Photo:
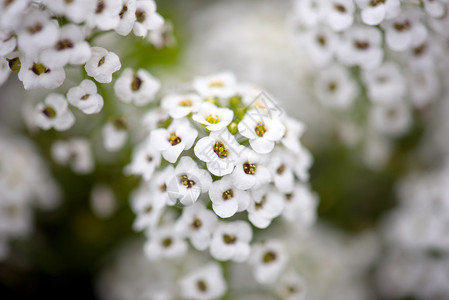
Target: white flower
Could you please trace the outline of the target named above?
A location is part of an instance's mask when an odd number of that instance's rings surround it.
[[[4,34],[0,31],[0,57],[4,57],[8,55],[16,49],[17,44],[17,40],[15,36],[11,35],[8,34],[10,33]]]
[[[78,65],[85,64],[91,55],[91,50],[89,44],[84,39],[84,34],[79,26],[72,24],[68,24],[61,28],[60,27],[59,35],[55,43],[41,52],[40,59],[43,64],[51,68],[62,67],[69,63],[71,64]]]
[[[144,251],[146,255],[149,260],[154,261],[158,260],[162,258],[178,258],[184,256],[188,249],[188,245],[184,238],[175,233],[173,226],[165,226],[147,232],[149,239],[144,245]]]
[[[203,102],[199,108],[197,113],[192,116],[193,120],[205,126],[207,130],[212,131],[216,131],[220,130],[224,128],[230,124],[233,118],[234,114],[232,110],[227,108],[219,108],[215,105],[209,102]]]
[[[345,109],[351,106],[359,93],[358,87],[346,68],[336,64],[328,68],[323,72],[320,73],[315,84],[315,92],[319,101],[324,105],[332,108],[341,109]]]
[[[8,29],[16,29],[18,25],[19,25],[23,18],[22,16],[29,6],[31,1],[27,0],[18,0],[12,1],[4,0],[0,0],[0,5],[2,9],[0,12],[0,27]]]
[[[194,153],[199,159],[207,163],[207,169],[213,174],[217,176],[223,176],[231,173],[234,169],[236,160],[238,159],[239,154],[243,151],[244,147],[239,144],[235,139],[233,135],[229,132],[227,128],[225,128],[219,131],[213,131],[210,135],[200,139],[194,147]]]
[[[102,130],[103,140],[103,144],[104,148],[108,151],[116,151],[120,149],[125,145],[128,135],[128,127],[125,119],[121,117],[117,117],[103,126]]]
[[[138,146],[133,153],[132,160],[131,164],[126,167],[126,172],[136,175],[141,175],[145,181],[149,181],[151,179],[154,172],[156,168],[160,166],[161,162],[161,153],[150,146],[149,140],[146,140]]]
[[[306,128],[305,124],[295,119],[287,117],[284,117],[282,121],[286,129],[284,135],[281,140],[282,145],[294,153],[299,153],[302,147],[300,142],[300,138],[303,134]]]
[[[366,69],[373,68],[379,66],[383,58],[382,43],[382,37],[379,29],[372,27],[367,27],[353,26],[344,33],[342,43],[338,48],[337,52],[337,56],[342,63],[349,66],[358,65]]]
[[[62,67],[56,68],[49,68],[41,63],[33,56],[27,56],[25,57],[21,56],[20,59],[21,65],[20,70],[18,74],[18,78],[22,81],[25,89],[28,90],[42,88],[50,89],[54,89],[62,85],[65,79],[65,72]]]
[[[285,266],[287,262],[288,256],[286,250],[284,246],[280,241],[276,240],[269,240],[263,243],[254,245],[252,251],[249,263],[254,266],[253,269],[253,275],[257,282],[261,284],[267,284],[274,283],[279,277]]]
[[[339,41],[338,37],[335,32],[331,31],[328,27],[322,26],[317,27],[309,29],[299,35],[299,44],[300,49],[304,49],[309,57],[316,66],[321,67],[325,66],[332,62],[337,49],[339,45]]]
[[[156,171],[153,175],[150,181],[149,186],[156,200],[157,198],[159,202],[164,203],[168,205],[172,205],[176,204],[176,201],[171,200],[168,194],[167,188],[168,182],[172,177],[174,172],[174,168],[171,164],[162,170]]]
[[[325,11],[324,6],[327,2],[323,0],[294,0],[294,6],[295,20],[301,24],[306,26],[310,28],[316,26],[324,17]]]
[[[32,227],[32,216],[31,207],[26,202],[14,201],[9,201],[3,198],[0,202],[0,236],[5,236],[22,237],[28,235]]]
[[[171,163],[175,163],[182,151],[187,150],[191,148],[198,134],[198,132],[193,128],[190,125],[187,120],[175,120],[167,129],[161,128],[153,130],[150,134],[150,146],[161,152],[162,156]]]
[[[181,289],[181,294],[184,299],[211,300],[214,299],[219,299],[225,294],[226,290],[226,282],[223,276],[223,272],[219,266],[215,263],[210,263],[210,264],[197,270],[188,274],[180,280],[179,284]]]
[[[187,94],[183,95],[177,94],[172,94],[167,96],[162,99],[161,104],[162,108],[166,110],[170,116],[174,119],[178,119],[186,116],[192,113],[197,112],[200,106],[203,101],[198,95],[194,94]]]
[[[122,4],[122,8],[119,14],[120,19],[118,24],[115,28],[115,31],[119,34],[123,36],[125,36],[129,34],[133,28],[134,25],[136,20],[136,0],[121,0]]]
[[[263,165],[264,159],[263,157],[250,150],[246,149],[247,150],[243,151],[238,160],[235,164],[236,166],[232,174],[232,181],[235,187],[244,190],[252,189],[256,189],[270,182],[271,178],[269,170]]]
[[[213,182],[209,190],[209,196],[212,203],[212,207],[215,213],[222,218],[228,218],[233,216],[236,212],[240,212],[245,210],[248,208],[251,198],[248,192],[239,189],[234,186],[232,182],[232,175],[227,175],[221,179]]]
[[[156,11],[156,3],[152,0],[137,0],[136,5],[136,11],[135,13],[136,17],[136,21],[133,28],[133,31],[136,36],[145,37],[149,30],[154,30],[160,28],[164,24],[164,20]]]
[[[284,200],[285,206],[282,215],[286,220],[299,224],[303,227],[309,227],[315,223],[316,217],[316,208],[318,204],[317,197],[312,193],[308,187],[303,184],[296,184],[292,192],[284,194]]]
[[[441,18],[447,13],[447,1],[443,0],[423,0],[424,7],[427,14],[436,19]]]
[[[301,277],[297,273],[290,270],[291,271],[284,272],[281,277],[280,281],[277,285],[276,289],[277,293],[282,299],[289,300],[305,300],[307,294],[306,285]]]
[[[282,149],[276,149],[270,156],[269,161],[267,166],[271,173],[275,185],[281,193],[290,193],[293,189],[295,180],[294,175],[293,169],[296,163],[295,156],[289,152]]]
[[[420,12],[415,10],[408,10],[403,12],[398,16],[391,20],[386,21],[382,23],[382,26],[385,30],[385,38],[386,42],[390,49],[397,51],[403,51],[411,47],[413,43],[413,41],[418,39],[421,40],[427,36],[427,32],[426,28],[420,21]]]
[[[381,23],[385,19],[391,19],[397,16],[400,12],[400,0],[356,0],[357,5],[360,7],[362,20],[365,24],[370,25],[377,25]]]
[[[76,23],[80,23],[86,20],[86,18],[94,12],[96,8],[96,1],[88,0],[74,0],[70,1],[64,0],[43,0],[43,3],[51,10],[55,13],[59,15],[64,15],[70,20]]]
[[[114,90],[116,94],[123,102],[128,103],[132,101],[139,106],[145,105],[154,100],[154,96],[160,88],[161,85],[159,80],[155,78],[149,73],[145,69],[140,69],[136,72],[127,67],[116,81],[114,85]]]
[[[212,233],[215,229],[217,221],[217,217],[214,213],[207,209],[200,203],[196,203],[196,204],[189,207],[184,208],[181,217],[177,221],[175,225],[175,230],[182,236],[188,237],[194,247],[198,250],[203,251],[209,247]]]
[[[35,124],[41,128],[47,130],[53,127],[55,130],[62,131],[69,129],[75,122],[75,118],[71,111],[68,108],[68,104],[66,100],[63,95],[59,94],[52,93],[47,96],[44,103],[40,103],[36,105],[35,112]]]
[[[440,90],[440,82],[437,75],[435,71],[427,70],[415,70],[408,73],[409,95],[413,105],[419,108],[424,106],[430,103],[431,101],[436,100],[438,94]]]
[[[207,192],[212,182],[212,178],[208,172],[198,167],[192,158],[186,156],[181,158],[172,176],[167,182],[167,189],[169,198],[174,201],[179,200],[184,205],[191,205],[196,202],[201,193]]]
[[[344,30],[348,28],[353,24],[355,7],[353,0],[334,0],[330,1],[325,1],[326,5],[323,8],[325,12],[325,20],[332,29],[336,31],[340,31]]]
[[[249,244],[252,239],[252,230],[249,224],[243,221],[233,221],[235,222],[221,223],[219,224],[213,235],[210,248],[210,253],[215,259],[223,261],[231,260],[235,262],[243,262],[247,260],[251,251],[250,244]]]
[[[294,171],[297,177],[302,181],[307,181],[309,178],[309,172],[308,172],[313,162],[313,158],[311,154],[305,147],[301,147],[299,152],[297,153],[296,154],[294,167]]]
[[[131,197],[131,206],[133,211],[137,215],[133,225],[134,230],[139,231],[148,229],[152,229],[156,227],[160,219],[165,203],[156,197],[155,196],[154,192],[149,189],[147,185],[142,185],[136,190],[132,192]]]
[[[58,26],[56,21],[52,20],[40,10],[36,9],[32,9],[21,19],[22,21],[20,28],[17,32],[18,45],[20,50],[28,54],[28,55],[36,53],[43,49],[53,45],[57,41],[58,35]]]
[[[86,174],[92,172],[94,167],[94,159],[92,154],[89,140],[82,138],[73,138],[67,141],[58,141],[54,143],[51,148],[52,157],[58,164],[65,165],[69,164],[73,171],[79,174]]]
[[[194,78],[193,82],[193,86],[196,91],[203,97],[208,98],[218,97],[219,98],[226,98],[234,96],[236,92],[236,80],[234,74],[230,72],[224,71],[216,74],[204,77],[198,77]]]
[[[96,8],[93,13],[87,19],[87,24],[91,27],[97,27],[101,30],[107,30],[114,29],[119,23],[120,19],[119,15],[122,9],[122,0],[96,0]]]
[[[81,82],[79,86],[73,87],[68,91],[67,96],[69,103],[78,108],[86,114],[93,114],[98,113],[102,110],[104,103],[103,97],[97,93],[97,88],[94,82],[90,80],[86,79]]]
[[[368,90],[368,94],[371,100],[376,103],[388,103],[400,100],[404,97],[406,89],[406,83],[396,64],[388,62],[375,69],[363,72],[363,76],[362,77]]]
[[[281,214],[284,208],[284,202],[281,194],[269,186],[264,186],[257,190],[252,190],[253,199],[248,208],[248,219],[255,227],[260,228],[267,228],[271,224],[272,220]]]
[[[170,117],[165,109],[158,107],[147,112],[142,118],[142,123],[145,127],[149,131],[153,130],[157,128],[167,127],[170,123],[171,122]]]
[[[404,134],[408,130],[411,125],[411,113],[408,105],[402,101],[396,101],[387,104],[379,105],[375,105],[372,109],[370,117],[373,127],[378,131],[385,134],[395,136]]]
[[[254,110],[250,110],[238,124],[238,130],[240,134],[248,138],[251,146],[254,151],[261,154],[265,154],[271,152],[275,146],[275,142],[280,141],[284,135],[285,131],[285,127],[279,119],[264,115]]]
[[[101,83],[108,83],[112,81],[112,73],[118,71],[121,67],[120,59],[115,53],[107,51],[106,49],[99,47],[92,47],[91,50],[92,54],[85,66],[85,69],[88,75],[95,78],[95,80]]]

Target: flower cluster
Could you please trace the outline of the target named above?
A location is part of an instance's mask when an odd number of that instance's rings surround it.
[[[66,81],[66,66],[84,66],[85,79],[79,85],[70,89],[66,96],[59,94],[49,94],[45,101],[36,105],[35,120],[36,125],[46,130],[52,128],[61,131],[69,129],[75,123],[75,117],[68,107],[68,102],[86,114],[95,114],[101,111],[104,103],[102,96],[97,93],[97,85],[89,77],[100,83],[111,83],[113,74],[122,67],[118,55],[103,48],[92,45],[93,39],[100,34],[112,30],[123,37],[133,32],[136,36],[145,37],[151,32],[161,31],[164,26],[164,20],[156,11],[156,6],[153,0],[98,0],[94,1],[78,0],[71,1],[59,0],[44,0],[40,1],[24,0],[1,0],[0,5],[0,80],[0,85],[4,83],[12,72],[18,71],[18,77],[26,90],[42,89],[56,89]],[[133,91],[139,90],[140,84],[133,84]],[[138,79],[143,75],[139,73],[130,75]],[[123,100],[130,101],[126,96]],[[143,90],[148,89],[144,84]]]
[[[356,124],[355,129],[373,141],[366,143],[365,147],[372,148],[372,143],[383,143],[382,147],[387,153],[391,138],[405,134],[411,128],[414,110],[420,110],[440,97],[442,83],[439,79],[444,77],[447,71],[448,62],[444,55],[448,50],[448,33],[445,29],[449,24],[449,5],[448,1],[352,0],[334,0],[330,1],[312,0],[297,0],[295,4],[295,26],[299,43],[304,53],[317,68],[316,78],[313,85],[313,93],[322,104],[348,114],[346,117]]]
[[[0,132],[0,260],[4,258],[8,253],[9,248],[8,243],[9,240],[23,237],[27,235],[32,231],[33,213],[33,207],[37,206],[46,209],[54,207],[59,199],[59,189],[49,172],[46,164],[29,141],[2,130]]]
[[[447,269],[449,262],[449,246],[447,233],[449,221],[448,173],[449,167],[446,161],[441,169],[426,173],[418,173],[409,175],[399,186],[398,193],[400,204],[388,217],[384,225],[384,234],[389,251],[379,269],[378,278],[380,288],[385,295],[392,297],[412,296],[417,299],[446,299],[449,295],[449,287],[445,284],[449,279]]]
[[[136,230],[144,230],[148,239],[143,247],[149,260],[183,257],[187,253],[189,240],[194,249],[201,251],[208,250],[215,260],[251,263],[255,258],[257,270],[264,263],[277,267],[262,270],[266,277],[255,276],[260,283],[275,282],[288,258],[276,255],[282,247],[282,243],[267,244],[260,248],[252,244],[254,236],[252,226],[262,229],[267,228],[278,216],[303,228],[310,226],[315,220],[317,200],[307,185],[308,171],[312,161],[311,155],[301,144],[299,139],[305,129],[303,124],[286,116],[275,101],[255,87],[238,83],[232,73],[223,72],[211,76],[194,78],[192,89],[183,93],[169,94],[162,99],[160,107],[148,113],[144,120],[149,130],[148,136],[135,150],[132,161],[125,170],[129,173],[142,176],[144,180],[132,196],[132,207],[137,216],[134,225]],[[190,298],[212,299],[206,295],[207,288],[211,283],[206,281],[204,291],[197,282],[196,294]],[[183,209],[179,216],[169,213],[179,207]],[[208,281],[215,278],[205,276]]]

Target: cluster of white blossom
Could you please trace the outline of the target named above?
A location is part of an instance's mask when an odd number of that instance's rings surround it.
[[[251,85],[238,83],[232,73],[222,72],[211,76],[194,78],[192,88],[163,97],[159,107],[149,112],[143,119],[149,133],[145,140],[135,148],[132,161],[126,169],[127,173],[143,176],[142,184],[131,196],[132,207],[137,216],[134,225],[135,230],[144,231],[147,239],[143,249],[150,260],[184,258],[189,248],[187,241],[198,251],[208,251],[214,260],[255,264],[255,279],[262,284],[276,281],[288,259],[282,252],[282,241],[253,244],[253,227],[265,229],[278,217],[295,224],[300,228],[307,228],[315,222],[317,200],[307,184],[312,157],[299,140],[305,128],[302,123],[286,116],[275,101],[259,89]],[[192,277],[203,275],[205,281],[191,279],[192,287],[187,298],[202,299],[218,298],[218,294],[208,294],[215,285],[213,272],[219,272],[213,267]],[[180,215],[173,215],[173,211],[179,212],[181,207]]]
[[[29,234],[32,230],[33,216],[33,208],[38,207],[46,209],[50,209],[56,205],[59,199],[59,189],[49,172],[46,164],[42,159],[32,144],[27,140],[0,129],[0,260],[4,258],[8,255],[9,247],[9,240],[20,238]]]
[[[315,96],[322,104],[338,111],[349,124],[356,123],[351,130],[344,126],[344,135],[351,131],[353,138],[359,139],[363,136],[372,140],[366,143],[366,148],[373,148],[373,144],[377,144],[377,151],[369,150],[368,157],[382,157],[378,152],[386,152],[383,157],[388,157],[390,138],[402,135],[411,129],[414,110],[420,110],[440,97],[442,81],[449,65],[447,57],[449,35],[446,29],[449,25],[449,2],[443,0],[425,1],[375,0],[299,0],[294,2],[294,24],[302,54],[308,57],[316,69],[316,74],[312,84]]]
[[[449,288],[447,284],[449,277],[448,269],[449,265],[449,241],[448,237],[449,223],[449,165],[447,161],[440,169],[431,172],[411,174],[401,183],[398,190],[399,206],[389,215],[384,224],[384,234],[388,251],[379,269],[378,276],[379,285],[383,293],[390,297],[403,297],[407,296],[419,299],[445,299],[449,297]]]
[[[113,74],[121,68],[120,58],[114,53],[106,49],[92,44],[95,37],[105,32],[113,30],[120,35],[125,36],[133,32],[136,36],[145,37],[150,33],[160,32],[164,26],[164,20],[156,11],[156,3],[152,0],[71,0],[0,0],[0,85],[4,83],[12,72],[18,71],[18,77],[26,90],[31,90],[44,88],[52,90],[61,86],[66,78],[66,66],[84,66],[83,74],[85,79],[79,85],[70,89],[66,96],[59,93],[49,94],[44,101],[35,107],[34,124],[46,130],[52,128],[61,131],[69,129],[75,122],[75,117],[68,105],[69,103],[86,114],[97,114],[103,109],[103,97],[97,93],[97,86],[93,79],[98,83],[111,83]],[[134,78],[132,89],[134,91],[140,87],[139,76],[131,72],[131,77]],[[124,100],[129,101],[126,94]]]

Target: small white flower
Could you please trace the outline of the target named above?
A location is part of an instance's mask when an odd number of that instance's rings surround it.
[[[20,58],[21,64],[20,70],[18,74],[18,78],[22,81],[25,89],[27,90],[43,88],[50,89],[54,89],[62,85],[65,79],[65,72],[62,67],[56,68],[49,68],[40,62],[37,58],[33,56],[29,56],[25,57],[21,56]]]
[[[234,96],[236,92],[236,80],[234,74],[227,71],[204,77],[196,77],[193,81],[193,86],[196,91],[203,97],[208,98],[218,97],[219,98],[226,98]]]
[[[207,169],[213,174],[217,176],[223,176],[232,173],[239,155],[243,150],[244,147],[239,144],[235,139],[233,135],[229,132],[227,128],[225,128],[219,131],[213,131],[210,135],[200,139],[194,147],[194,153],[199,159],[207,163]]]
[[[21,51],[23,51],[29,55],[36,53],[43,49],[48,47],[56,42],[58,37],[58,26],[56,21],[52,20],[40,10],[36,9],[32,9],[20,20],[23,20],[19,30],[17,32],[18,45]]]
[[[277,293],[282,299],[289,300],[305,300],[307,293],[306,285],[303,279],[295,272],[290,270],[291,271],[284,272],[281,277],[280,281],[277,285],[276,289]]]
[[[128,135],[128,127],[125,119],[121,117],[117,117],[103,126],[102,130],[103,140],[103,144],[104,148],[108,151],[116,151],[120,149],[125,145]]]
[[[196,203],[196,204],[189,207],[184,208],[181,217],[177,221],[175,225],[175,230],[182,236],[188,237],[194,247],[198,250],[203,251],[209,247],[212,233],[215,229],[217,221],[217,217],[214,213],[207,209],[200,203]]]
[[[81,82],[79,86],[73,87],[68,91],[67,96],[69,103],[78,108],[86,114],[93,114],[98,113],[102,110],[104,103],[103,97],[97,93],[97,88],[94,82],[90,80],[86,79]]]
[[[137,215],[133,225],[134,230],[139,231],[148,229],[152,229],[156,227],[160,219],[165,203],[156,197],[154,193],[146,185],[142,185],[136,190],[132,192],[131,197],[131,206],[133,211]]]
[[[41,128],[47,130],[53,127],[55,130],[62,131],[69,129],[75,122],[75,118],[71,111],[68,108],[68,104],[66,100],[63,95],[59,94],[52,93],[47,96],[44,103],[40,103],[36,106],[35,111],[35,124]]]
[[[377,25],[381,23],[385,19],[391,19],[397,16],[400,12],[400,0],[356,0],[357,5],[360,7],[362,20],[365,24],[370,25]]]
[[[386,42],[390,49],[397,51],[403,51],[411,47],[413,43],[413,41],[418,39],[421,40],[427,36],[427,32],[426,28],[420,21],[420,12],[415,10],[408,10],[403,12],[398,16],[391,20],[386,21],[382,23],[382,26],[385,30],[385,38]]]
[[[292,191],[294,186],[295,181],[293,168],[296,164],[295,157],[289,152],[282,149],[276,149],[270,156],[267,166],[271,173],[275,185],[281,193],[288,193]]]
[[[232,175],[227,175],[221,179],[213,182],[209,190],[209,196],[212,203],[212,207],[215,213],[222,218],[228,218],[233,216],[236,212],[240,212],[245,210],[248,208],[251,198],[248,192],[239,189],[234,186],[232,182]]]
[[[326,71],[319,74],[315,85],[315,92],[319,101],[324,105],[332,108],[341,109],[345,109],[351,106],[359,93],[358,87],[346,68],[339,65],[334,65],[326,69]]]
[[[353,24],[355,7],[353,0],[334,0],[330,1],[325,1],[326,5],[323,8],[325,12],[325,16],[326,16],[325,20],[331,28],[335,31],[340,31],[344,30],[348,28]]]
[[[159,80],[153,77],[150,73],[143,69],[140,69],[136,72],[127,67],[116,81],[114,85],[114,90],[119,99],[126,103],[133,101],[136,105],[141,106],[145,105],[154,100],[154,97],[160,88],[161,85]]]
[[[296,156],[295,158],[294,171],[297,177],[302,181],[307,181],[309,178],[309,170],[312,165],[313,161],[313,158],[311,154],[305,147],[301,147],[299,152],[295,154]]]
[[[316,217],[316,208],[318,203],[317,198],[310,190],[308,187],[303,184],[296,184],[292,192],[284,194],[284,200],[285,206],[282,215],[286,220],[299,224],[303,227],[309,227],[315,223]]]
[[[324,19],[325,11],[324,6],[326,3],[326,1],[320,0],[298,0],[294,2],[294,6],[295,18],[297,22],[310,28],[315,27],[318,23]]]
[[[17,44],[17,40],[15,36],[11,35],[8,34],[10,33],[4,34],[0,31],[0,57],[4,57],[8,55],[16,49]]]
[[[210,300],[214,299],[218,299],[222,297],[225,293],[227,288],[226,286],[226,282],[223,276],[223,272],[219,266],[215,263],[210,263],[210,264],[197,270],[188,274],[180,280],[179,284],[181,289],[181,294],[184,299]]]
[[[96,7],[93,13],[86,20],[87,24],[91,27],[97,27],[101,30],[105,31],[106,30],[114,29],[119,23],[120,19],[119,15],[122,9],[122,0],[96,0]]]
[[[72,24],[68,24],[61,28],[56,42],[50,47],[42,51],[40,55],[40,59],[43,64],[51,68],[62,67],[69,63],[75,65],[85,64],[91,55],[91,50],[89,44],[84,39],[84,34],[79,26]]]
[[[86,174],[92,172],[94,168],[94,159],[91,150],[90,142],[86,139],[82,138],[73,138],[67,141],[58,141],[54,143],[51,148],[52,157],[58,164],[65,165],[69,164],[73,171],[79,174]]]
[[[149,260],[154,261],[158,260],[162,258],[178,258],[184,256],[188,249],[188,245],[184,238],[175,233],[173,226],[164,226],[147,232],[149,239],[144,245],[144,250],[145,254]]]
[[[408,73],[409,95],[412,102],[414,106],[419,108],[424,106],[437,99],[437,96],[440,90],[440,82],[437,75],[435,71],[427,70],[414,70]]]
[[[247,150],[243,151],[238,160],[235,164],[236,166],[232,174],[232,181],[234,186],[242,190],[256,189],[270,182],[271,178],[269,170],[263,165],[264,161],[263,157],[250,150],[246,149]]]
[[[161,162],[161,153],[150,146],[149,139],[138,145],[133,153],[132,160],[131,164],[126,167],[126,172],[136,175],[141,175],[145,181],[149,181],[151,179],[154,172],[156,168],[160,166]]]
[[[59,15],[64,15],[70,20],[76,23],[81,23],[86,20],[89,15],[93,14],[96,8],[96,1],[88,0],[74,0],[70,1],[64,0],[43,0],[42,2],[51,10],[55,13]]]
[[[157,198],[159,202],[164,203],[170,206],[176,204],[176,201],[171,200],[168,194],[167,187],[169,181],[172,177],[174,172],[174,168],[171,164],[162,170],[154,172],[153,176],[149,183],[150,188],[156,200]]]
[[[119,34],[123,36],[125,36],[129,34],[133,28],[134,25],[136,20],[136,0],[121,0],[122,4],[122,8],[119,14],[120,19],[118,24],[115,28],[115,31]]]
[[[279,119],[270,117],[253,110],[247,113],[237,126],[240,134],[248,138],[251,146],[254,151],[261,154],[265,154],[271,152],[275,146],[275,142],[280,141],[284,135],[285,131],[285,127]]]
[[[0,27],[10,29],[16,29],[17,27],[23,19],[22,16],[29,6],[31,1],[27,0],[18,0],[12,1],[4,0],[0,0],[0,6],[3,8],[0,12]]]
[[[190,125],[187,120],[176,120],[167,129],[161,128],[153,130],[150,134],[150,146],[161,152],[162,156],[171,163],[175,163],[182,151],[187,150],[191,148],[198,134],[198,132],[193,128]]]
[[[232,121],[234,114],[232,110],[227,108],[219,108],[215,105],[209,102],[203,102],[199,108],[197,113],[192,116],[193,120],[205,126],[207,130],[212,131],[217,131],[222,129],[229,125]]]
[[[363,68],[368,69],[379,66],[383,58],[382,43],[382,37],[379,29],[372,27],[367,27],[353,26],[344,33],[342,43],[338,48],[337,52],[337,56],[342,63],[349,66],[359,65]]]
[[[281,140],[282,145],[294,153],[299,153],[302,147],[300,141],[299,141],[304,132],[306,128],[305,124],[293,118],[285,117],[282,121],[286,129],[284,135]]]
[[[316,66],[321,67],[325,66],[332,62],[339,45],[339,41],[338,37],[335,32],[331,31],[328,27],[322,26],[317,27],[309,29],[299,35],[299,45],[300,49],[304,49],[309,57]]]
[[[378,131],[385,134],[390,135],[396,136],[404,134],[409,128],[411,124],[411,113],[408,105],[402,101],[396,101],[386,104],[380,105],[376,105],[372,108],[371,115],[371,121],[374,128]]]
[[[108,83],[112,81],[112,73],[118,71],[121,67],[120,59],[115,53],[107,51],[106,49],[99,47],[91,47],[91,56],[85,65],[85,69],[88,75],[95,78],[95,80],[101,83]]]
[[[150,30],[154,30],[159,28],[164,25],[164,20],[156,11],[156,3],[152,0],[137,0],[136,3],[136,12],[135,10],[136,21],[134,24],[133,31],[135,35],[141,37],[145,37]]]
[[[261,284],[267,284],[274,283],[279,277],[285,266],[287,262],[288,256],[286,250],[284,246],[280,241],[274,240],[269,240],[261,244],[254,244],[249,262],[253,267],[253,275],[257,282]]]
[[[162,99],[161,104],[162,108],[166,110],[170,116],[174,119],[178,119],[187,116],[188,114],[197,112],[200,106],[203,101],[198,95],[194,94],[187,94],[183,95],[177,94],[172,94],[167,96]]]
[[[285,205],[281,194],[272,188],[273,187],[265,186],[257,190],[252,190],[253,199],[248,208],[248,219],[255,227],[260,228],[267,228],[271,224],[272,220],[281,214],[283,210]]]
[[[184,205],[191,205],[196,202],[200,194],[207,192],[212,182],[212,178],[208,172],[202,169],[198,168],[197,164],[189,157],[186,156],[181,158],[176,168],[174,173],[167,182],[167,189],[169,198],[174,201],[178,200]]]
[[[167,127],[170,123],[171,122],[170,117],[165,109],[158,107],[147,112],[142,118],[142,123],[145,127],[149,131],[153,130],[157,128]]]
[[[213,235],[210,248],[210,253],[215,259],[223,261],[231,260],[235,262],[243,262],[247,260],[251,251],[250,242],[252,239],[252,230],[249,224],[243,221],[233,221],[235,222],[221,223],[219,224]]]
[[[424,7],[427,14],[436,19],[444,17],[444,16],[447,12],[447,6],[444,5],[446,4],[447,5],[447,1],[443,0],[423,0]]]

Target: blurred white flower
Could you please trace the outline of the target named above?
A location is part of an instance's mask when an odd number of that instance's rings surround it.
[[[284,209],[282,212],[283,217],[290,222],[293,222],[303,227],[309,227],[313,225],[317,219],[317,215],[316,211],[318,203],[317,197],[306,185],[302,184],[296,184],[292,192],[288,193],[284,193]]]
[[[63,131],[69,129],[75,123],[75,118],[71,111],[68,108],[68,104],[64,96],[60,94],[51,93],[47,96],[44,102],[39,103],[36,105],[35,112],[34,121],[36,125],[45,130],[52,128],[59,131]]]
[[[284,202],[281,194],[270,186],[263,186],[262,188],[252,191],[253,198],[248,208],[248,219],[255,227],[260,228],[267,228],[271,223],[273,219],[280,215],[284,209]]]
[[[249,261],[250,264],[253,265],[253,274],[257,282],[263,284],[267,284],[274,283],[278,279],[287,263],[288,256],[285,248],[283,244],[278,240],[270,240],[260,243],[253,246],[252,252]]]
[[[355,7],[353,0],[335,0],[331,1],[322,1],[326,4],[323,7],[325,17],[324,19],[331,28],[336,31],[340,31],[344,30],[348,28],[353,24]]]
[[[131,197],[131,206],[136,216],[133,226],[134,230],[138,231],[155,229],[160,219],[165,203],[156,197],[155,196],[154,191],[150,190],[146,185],[141,185],[138,189],[132,192]]]
[[[136,10],[135,14],[136,18],[136,22],[134,24],[133,31],[135,35],[141,37],[145,37],[148,33],[148,31],[155,30],[159,28],[164,24],[164,20],[156,11],[156,3],[152,0],[136,0]]]
[[[63,0],[42,0],[43,3],[50,9],[57,14],[66,16],[70,20],[76,23],[81,23],[86,20],[87,17],[92,14],[95,10],[97,5],[96,1],[88,0],[75,0],[71,1]]]
[[[114,85],[114,90],[119,99],[126,103],[129,103],[133,101],[135,105],[141,106],[145,105],[154,100],[155,95],[159,90],[161,85],[159,80],[152,76],[150,73],[143,69],[140,69],[136,72],[129,68],[126,68],[120,76],[116,81]]]
[[[205,126],[206,129],[210,131],[218,131],[224,128],[230,124],[232,120],[234,115],[233,111],[227,108],[220,108],[213,104],[209,102],[205,102],[200,105],[197,113],[192,115],[192,119],[197,122]]]
[[[400,12],[400,0],[356,0],[357,5],[361,8],[361,17],[363,22],[368,25],[377,25],[381,23],[385,19],[391,19],[396,17]]]
[[[223,272],[219,266],[215,263],[211,263],[208,265],[200,268],[188,274],[180,280],[181,294],[183,298],[187,299],[210,300],[214,299],[218,299],[224,295],[226,291],[227,287],[226,282],[223,276]]]
[[[144,245],[144,251],[146,255],[149,260],[154,261],[159,260],[163,258],[175,258],[182,257],[187,251],[188,245],[184,238],[174,231],[173,226],[166,225],[165,227],[160,227],[153,230],[147,231],[148,241]]]
[[[103,143],[104,148],[108,151],[116,151],[122,148],[125,144],[128,137],[128,126],[125,118],[121,117],[118,117],[113,119],[109,122],[104,125],[102,129]]]
[[[133,153],[132,160],[131,164],[128,165],[125,170],[128,173],[136,175],[141,175],[144,180],[148,181],[151,179],[156,168],[160,166],[161,162],[161,155],[159,151],[155,150],[151,145],[148,140],[144,140],[141,144],[137,146]]]
[[[136,20],[136,0],[121,0],[122,4],[122,8],[119,14],[120,19],[118,25],[113,29],[119,34],[125,36],[129,34],[133,28]]]
[[[91,191],[90,198],[90,205],[92,210],[97,217],[105,219],[109,217],[116,211],[117,207],[117,201],[113,191],[112,191],[111,187],[105,184],[96,184]]]
[[[371,112],[371,121],[374,128],[378,131],[384,134],[391,135],[395,136],[404,134],[408,130],[411,125],[411,113],[409,107],[402,101],[397,101],[386,104],[381,104],[373,106]]]
[[[104,103],[103,97],[97,93],[97,87],[94,82],[88,79],[81,81],[80,86],[73,87],[68,91],[67,96],[69,103],[78,108],[86,114],[93,114],[98,113],[102,110]]]
[[[120,19],[119,15],[122,9],[122,0],[96,0],[96,7],[92,14],[87,17],[86,22],[88,26],[93,27],[97,27],[101,30],[109,30],[113,29],[118,26]]]
[[[161,104],[162,108],[166,110],[169,115],[174,119],[178,119],[186,116],[190,114],[190,113],[194,113],[198,111],[199,107],[203,101],[198,95],[194,94],[187,94],[183,95],[179,94],[173,94],[166,96],[162,99]]]
[[[373,102],[381,104],[389,104],[389,103],[402,100],[405,95],[406,89],[406,82],[397,65],[391,62],[388,62],[375,69],[371,70],[365,70],[362,77],[368,90],[369,97]]]
[[[236,91],[236,81],[235,77],[232,73],[225,71],[210,76],[202,77],[196,77],[193,82],[193,86],[196,91],[203,97],[208,98],[218,97],[219,98],[226,98],[230,97],[234,95]]]
[[[51,151],[52,157],[58,164],[63,165],[70,165],[71,169],[75,172],[79,174],[84,174],[91,173],[94,168],[94,159],[92,154],[91,149],[90,141],[84,138],[73,138],[66,141],[57,141],[52,144]]]
[[[210,248],[210,252],[213,257],[218,260],[223,261],[231,260],[235,262],[243,262],[247,260],[251,251],[250,242],[252,239],[252,230],[249,224],[243,221],[233,221],[235,222],[219,223],[219,224],[213,235]]]

